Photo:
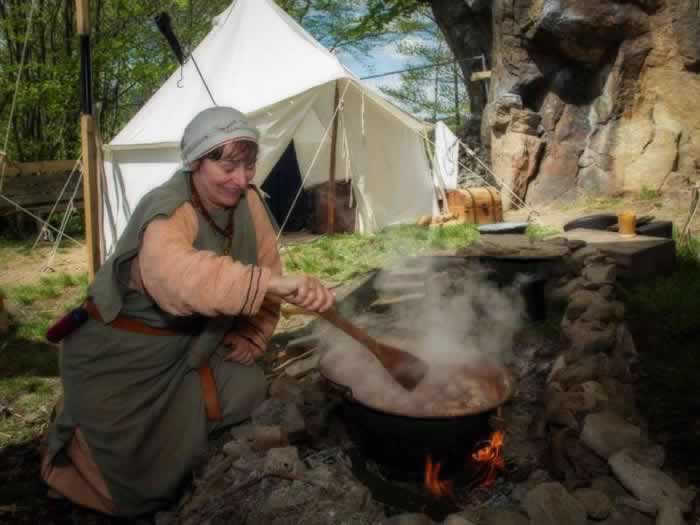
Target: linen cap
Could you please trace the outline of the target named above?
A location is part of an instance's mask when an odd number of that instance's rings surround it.
[[[181,153],[184,165],[188,167],[195,161],[201,158],[211,151],[225,143],[236,140],[246,140],[258,143],[259,133],[255,127],[249,123],[244,114],[232,107],[213,107],[204,110],[197,114],[186,127],[181,142]]]

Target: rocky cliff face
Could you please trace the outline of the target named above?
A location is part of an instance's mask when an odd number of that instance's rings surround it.
[[[494,0],[487,9],[492,25],[490,49],[492,75],[487,106],[482,119],[482,141],[490,144],[494,172],[531,205],[568,201],[583,193],[608,194],[649,188],[667,190],[683,187],[700,176],[700,0]],[[470,39],[464,29],[475,20],[469,17],[474,3],[463,0],[451,2],[462,7],[462,21],[453,19],[451,46],[457,51],[460,39]],[[433,0],[433,10],[439,12],[443,0]],[[479,13],[484,19],[484,6]]]

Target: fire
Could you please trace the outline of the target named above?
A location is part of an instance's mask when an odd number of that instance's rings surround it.
[[[429,454],[426,458],[426,462],[424,484],[427,490],[436,497],[442,497],[450,495],[452,490],[452,482],[448,480],[440,480],[440,472],[442,468],[442,463],[433,463],[432,457]]]
[[[498,471],[504,469],[505,465],[502,451],[504,442],[504,433],[501,431],[495,431],[485,445],[472,454],[472,459],[478,463],[486,466],[487,471],[481,486],[489,486],[493,484],[495,480]]]

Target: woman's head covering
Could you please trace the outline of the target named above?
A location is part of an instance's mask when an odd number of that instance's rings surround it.
[[[225,143],[237,140],[245,140],[258,143],[259,133],[255,127],[249,123],[244,114],[234,108],[226,107],[213,107],[202,111],[194,117],[186,127],[181,142],[181,152],[184,164],[187,168],[194,162]]]

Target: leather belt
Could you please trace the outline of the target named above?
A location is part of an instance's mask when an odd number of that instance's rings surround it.
[[[219,422],[223,420],[221,412],[217,389],[213,372],[211,368],[207,363],[198,368],[201,386],[207,417],[211,421],[215,421]],[[125,331],[156,336],[169,336],[182,335],[182,332],[164,328],[153,327],[135,319],[119,315],[114,320],[109,323],[105,323],[113,328]],[[87,300],[84,306],[90,318],[104,323],[102,316],[93,301]]]

